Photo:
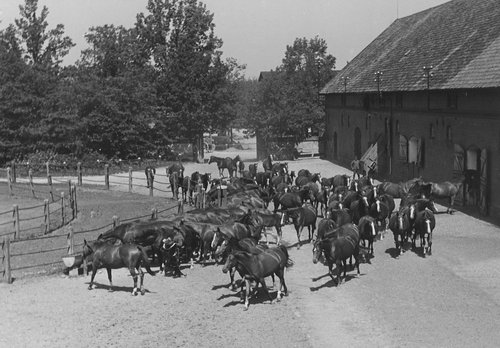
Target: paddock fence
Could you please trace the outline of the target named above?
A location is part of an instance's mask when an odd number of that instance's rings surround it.
[[[40,236],[24,239],[11,239],[10,236],[4,236],[0,243],[0,274],[3,281],[10,284],[15,278],[27,273],[33,274],[42,273],[50,273],[59,272],[64,270],[64,265],[62,258],[65,256],[78,254],[82,250],[84,243],[84,239],[95,240],[102,233],[109,231],[116,226],[122,223],[137,220],[148,220],[162,218],[166,219],[183,213],[183,206],[180,201],[179,205],[174,204],[162,210],[152,209],[150,214],[123,219],[117,216],[113,216],[111,222],[105,225],[91,229],[75,231],[71,223],[61,229],[61,234]]]

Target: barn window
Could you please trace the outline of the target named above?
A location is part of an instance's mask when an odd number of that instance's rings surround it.
[[[452,141],[452,130],[451,126],[447,126],[446,131],[446,137],[447,141]]]
[[[434,125],[432,124],[430,124],[429,131],[429,137],[430,139],[434,139],[435,137],[435,132]]]
[[[399,138],[399,157],[402,162],[408,162],[408,143],[407,139],[404,135],[400,135]]]
[[[424,145],[423,138],[412,137],[408,142],[408,161],[409,163],[413,163],[417,166],[419,167],[423,167],[424,161]]]
[[[396,133],[398,133],[399,135],[400,131],[400,127],[399,122],[397,119],[395,125]]]

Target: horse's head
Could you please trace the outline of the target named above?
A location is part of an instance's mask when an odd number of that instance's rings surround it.
[[[222,269],[223,273],[226,273],[236,265],[237,261],[236,257],[234,253],[230,253],[227,258],[225,263]]]
[[[323,250],[322,248],[322,244],[323,240],[321,239],[319,239],[314,242],[314,243],[312,251],[313,253],[313,263],[315,264],[321,259]]]
[[[85,238],[84,240],[83,251],[83,257],[84,259],[88,256],[92,254],[94,252],[92,243],[87,242]]]

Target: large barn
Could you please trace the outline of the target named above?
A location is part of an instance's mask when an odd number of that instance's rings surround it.
[[[458,180],[463,174],[466,180],[457,204],[469,206],[485,215],[500,218],[500,195],[492,194],[500,191],[500,5],[498,0],[455,0],[395,21],[361,52],[324,87],[326,115],[325,157],[329,160],[347,166],[355,157],[362,158],[375,169],[377,178],[397,182],[420,176],[429,181]]]

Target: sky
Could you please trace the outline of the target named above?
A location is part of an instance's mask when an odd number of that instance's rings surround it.
[[[395,20],[444,3],[449,0],[201,0],[214,15],[215,33],[224,43],[222,49],[224,56],[236,58],[239,63],[246,65],[245,74],[247,78],[257,78],[261,71],[268,71],[280,65],[285,53],[287,45],[292,45],[296,38],[310,39],[317,36],[327,41],[328,53],[337,58],[336,68],[341,69]],[[146,12],[147,0],[39,0],[39,12],[44,5],[49,9],[48,28],[52,29],[58,24],[64,24],[66,34],[77,44],[65,59],[65,64],[72,64],[79,58],[81,50],[87,47],[83,36],[89,27],[110,24],[132,27],[137,13]],[[19,18],[19,6],[25,0],[0,0],[0,30],[14,22],[14,18]]]

